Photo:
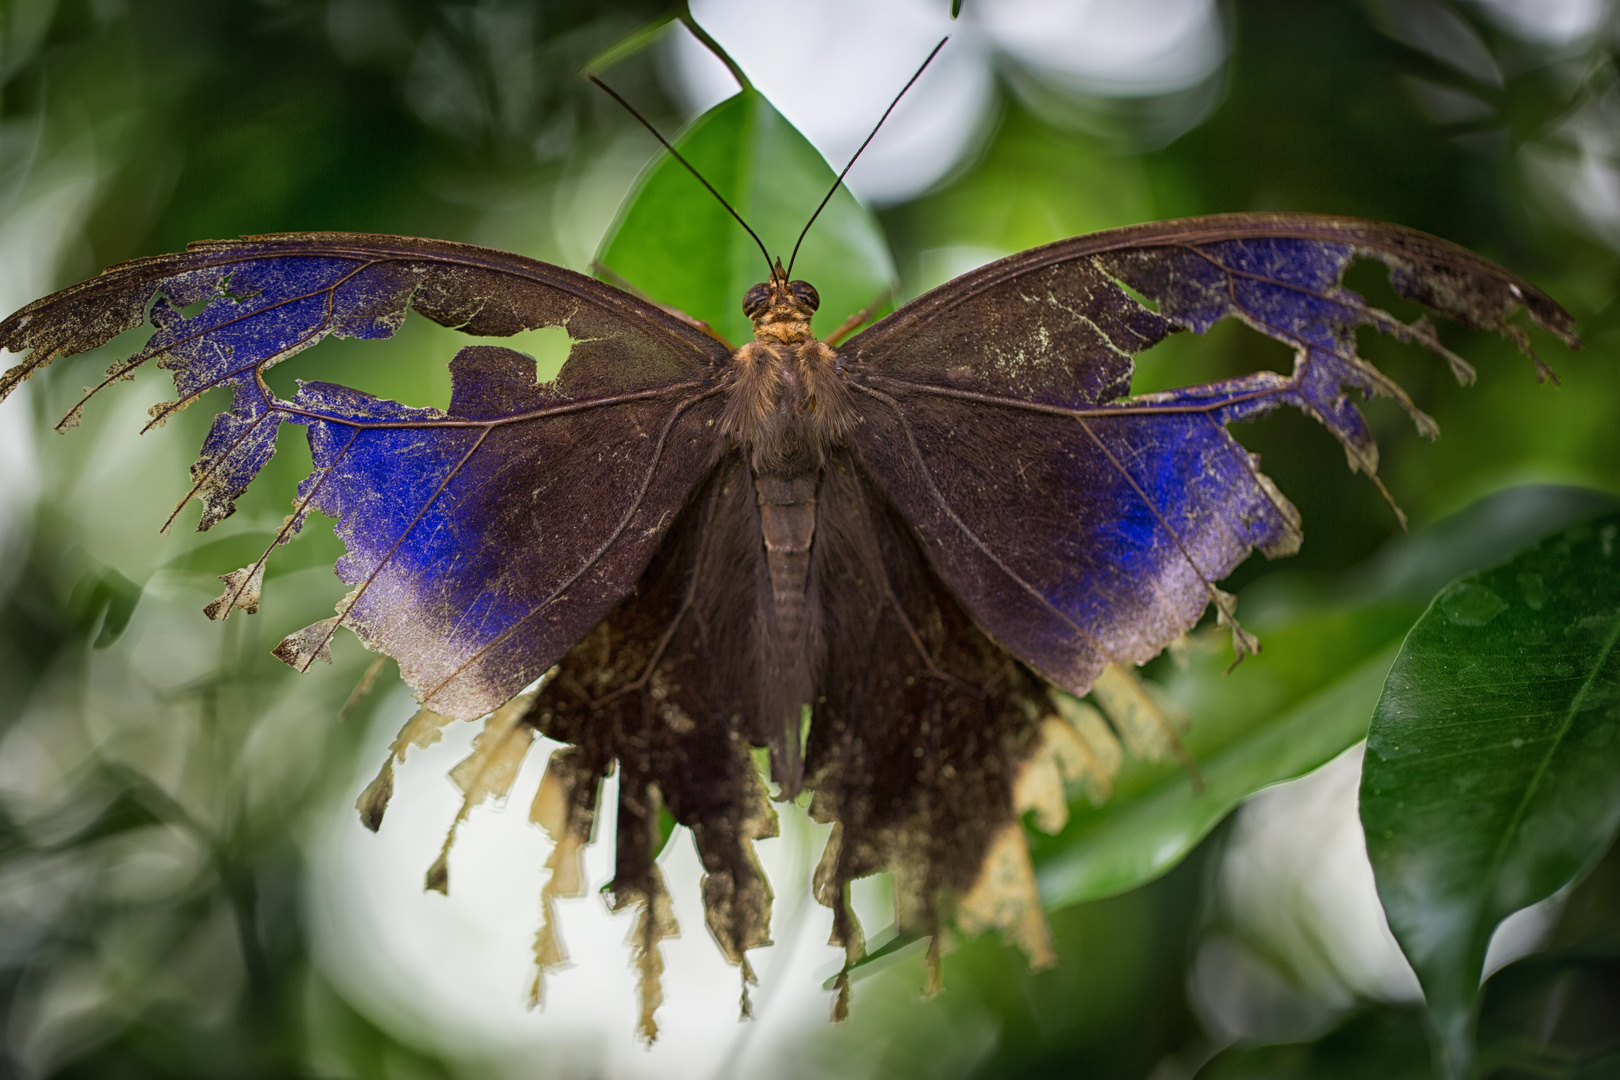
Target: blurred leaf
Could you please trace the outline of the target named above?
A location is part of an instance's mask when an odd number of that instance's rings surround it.
[[[1197,1074],[1201,1080],[1363,1080],[1375,1076],[1383,1080],[1427,1080],[1432,1076],[1419,1014],[1410,1009],[1382,1006],[1360,1012],[1334,1031],[1310,1042],[1278,1046],[1235,1047],[1219,1054]]]
[[[1378,887],[1390,925],[1422,983],[1449,1075],[1466,1076],[1472,1065],[1471,1024],[1485,952],[1495,926],[1509,914],[1551,894],[1589,867],[1606,849],[1620,824],[1620,555],[1620,515],[1612,515],[1545,541],[1502,567],[1461,579],[1441,593],[1416,625],[1398,657],[1374,715],[1362,783],[1361,813]]]
[[[587,60],[581,69],[581,74],[588,77],[599,75],[624,60],[654,44],[663,37],[670,23],[680,19],[684,9],[682,5],[664,12],[616,41]]]
[[[915,263],[906,265],[907,292],[922,292],[993,258],[1085,233],[1152,220],[1155,216],[1153,190],[1139,158],[1109,152],[1100,140],[1043,125],[1026,107],[1009,105],[977,163],[945,187],[884,215],[911,248],[920,248]]]
[[[1570,891],[1546,951],[1519,959],[1495,973],[1481,990],[1478,1047],[1481,1075],[1492,1077],[1517,1074],[1591,1078],[1614,1075],[1620,1060],[1620,1029],[1613,1021],[1620,1012],[1620,848],[1618,844]]]
[[[221,567],[251,564],[264,553],[277,536],[277,531],[268,529],[251,529],[202,543],[162,565],[163,569],[205,574],[212,580]],[[298,542],[279,548],[265,566],[266,580],[316,567],[330,566],[342,551],[327,530],[310,529],[310,534],[316,538],[310,543],[301,535]]]
[[[85,576],[75,585],[69,605],[77,624],[87,632],[97,629],[92,647],[102,650],[117,641],[127,627],[144,589],[113,567],[105,567]]]
[[[135,830],[172,823],[141,797],[141,793],[127,787],[117,791],[109,801],[84,828],[74,834],[66,846],[79,847]]]
[[[1075,806],[1070,825],[1054,840],[1037,844],[1036,855],[1043,901],[1050,908],[1106,897],[1135,887],[1169,870],[1231,810],[1260,788],[1308,773],[1361,738],[1397,644],[1419,609],[1395,605],[1307,618],[1289,626],[1259,627],[1265,650],[1225,676],[1230,657],[1221,632],[1203,637],[1187,668],[1168,679],[1169,697],[1194,719],[1185,741],[1203,778],[1203,791],[1196,791],[1191,777],[1173,765],[1128,765],[1112,799],[1098,808]]]
[[[752,328],[740,309],[745,290],[766,278],[768,267],[757,246],[707,190],[668,154],[660,154],[633,192],[600,250],[599,261],[643,294],[706,322],[735,346],[752,339]],[[798,234],[837,177],[817,151],[759,93],[745,90],[703,114],[674,145],[756,231],[774,257],[788,260]],[[877,220],[841,186],[805,239],[794,268],[795,277],[811,282],[821,295],[817,330],[827,334],[847,317],[878,300],[893,284],[895,267]]]

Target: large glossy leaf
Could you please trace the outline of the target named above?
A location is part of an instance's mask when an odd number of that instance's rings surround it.
[[[758,247],[699,182],[669,155],[660,153],[631,195],[600,251],[599,262],[645,295],[706,321],[735,346],[753,337],[740,305],[747,288],[765,279],[769,267]],[[756,91],[743,91],[699,117],[674,144],[760,236],[773,257],[788,261],[799,233],[837,176],[817,150]],[[807,235],[792,272],[815,286],[822,300],[815,328],[828,334],[851,314],[869,306],[892,286],[896,271],[877,219],[841,187]]]
[[[1380,895],[1392,929],[1420,978],[1451,1076],[1468,1075],[1471,1053],[1470,1027],[1486,948],[1497,924],[1510,913],[1546,897],[1579,875],[1607,849],[1620,822],[1620,517],[1612,514],[1556,535],[1498,568],[1463,578],[1443,590],[1413,629],[1394,665],[1372,721],[1361,791],[1362,818]]]
[[[1405,634],[1435,591],[1459,573],[1499,561],[1546,531],[1615,506],[1611,498],[1579,489],[1530,486],[1501,492],[1432,527],[1396,542],[1368,565],[1329,584],[1299,581],[1255,602],[1262,612],[1248,621],[1264,642],[1264,651],[1227,674],[1229,655],[1214,634],[1188,657],[1187,667],[1166,672],[1164,686],[1173,705],[1190,725],[1184,742],[1202,777],[1202,791],[1177,762],[1129,762],[1116,783],[1113,797],[1098,807],[1076,802],[1068,826],[1056,837],[1034,839],[1043,900],[1050,908],[1102,898],[1136,887],[1168,871],[1232,809],[1258,789],[1302,775],[1327,761],[1365,735],[1386,672]]]

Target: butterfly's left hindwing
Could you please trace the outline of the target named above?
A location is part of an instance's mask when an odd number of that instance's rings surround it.
[[[3,377],[6,390],[54,358],[98,346],[149,317],[157,331],[143,351],[113,366],[104,387],[152,358],[174,373],[179,398],[153,409],[154,423],[218,386],[232,390],[231,408],[217,418],[192,473],[206,528],[224,518],[273,451],[276,431],[286,421],[307,426],[315,464],[276,543],[285,542],[316,508],[335,517],[347,550],[336,570],[352,588],[333,618],[288,638],[277,653],[301,669],[322,657],[340,623],[395,659],[423,701],[439,712],[470,717],[489,711],[545,671],[632,587],[691,492],[717,461],[715,366],[727,356],[718,343],[631,296],[569,271],[486,248],[394,237],[314,233],[195,245],[185,253],[128,263],[23,309],[0,326],[0,346],[31,354]],[[452,362],[453,394],[449,411],[413,408],[324,383],[304,383],[291,401],[275,398],[261,377],[264,369],[329,335],[387,338],[412,310],[476,336],[500,336],[546,326],[564,326],[575,344],[555,384],[537,384],[534,359],[500,347],[472,346]],[[211,615],[256,605],[264,559],[234,575]],[[179,308],[202,301],[201,310],[186,318]]]

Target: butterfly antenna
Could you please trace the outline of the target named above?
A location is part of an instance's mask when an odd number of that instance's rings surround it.
[[[624,98],[594,74],[588,76],[589,80],[607,93],[645,127],[666,150],[696,178],[736,220],[754,241],[764,255],[769,269],[772,262],[770,254],[758,236],[742,217],[698,171],[675,148],[651,123]]]
[[[867,137],[838,176],[833,185],[809,219],[796,242],[789,260],[788,271],[789,276],[798,251],[810,228],[841,185],[848,173],[903,97],[915,83],[949,40],[948,35],[939,42],[896,96]]]

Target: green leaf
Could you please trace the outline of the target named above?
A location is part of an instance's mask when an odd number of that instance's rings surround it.
[[[1014,101],[1009,103],[988,144],[971,168],[947,185],[895,211],[901,229],[918,258],[907,270],[907,292],[929,289],[989,259],[1090,232],[1151,220],[1156,216],[1152,186],[1140,159],[1108,151],[1103,142],[1076,131],[1055,129],[1039,120],[1028,108]]]
[[[1337,1029],[1311,1042],[1276,1045],[1236,1045],[1220,1052],[1198,1073],[1200,1080],[1365,1080],[1371,1076],[1384,1080],[1430,1080],[1431,1074],[1420,1012],[1391,1005],[1373,1005],[1353,1015]]]
[[[741,312],[741,299],[749,287],[766,279],[769,267],[758,247],[710,193],[671,156],[661,155],[637,184],[600,250],[598,261],[649,298],[705,321],[735,346],[753,338],[751,325]],[[800,231],[837,177],[813,146],[758,93],[744,90],[699,117],[674,145],[756,231],[773,256],[787,261]],[[872,304],[892,287],[895,275],[892,257],[876,218],[840,186],[804,241],[793,274],[817,287],[821,300],[816,330],[828,334],[848,316]]]
[[[1374,872],[1389,924],[1424,988],[1444,1067],[1453,1078],[1468,1075],[1472,1067],[1471,1030],[1485,952],[1494,928],[1506,915],[1546,897],[1581,874],[1608,848],[1620,823],[1620,516],[1612,514],[1550,538],[1501,567],[1463,578],[1442,591],[1414,627],[1392,669],[1373,719],[1362,780],[1361,812]]]

